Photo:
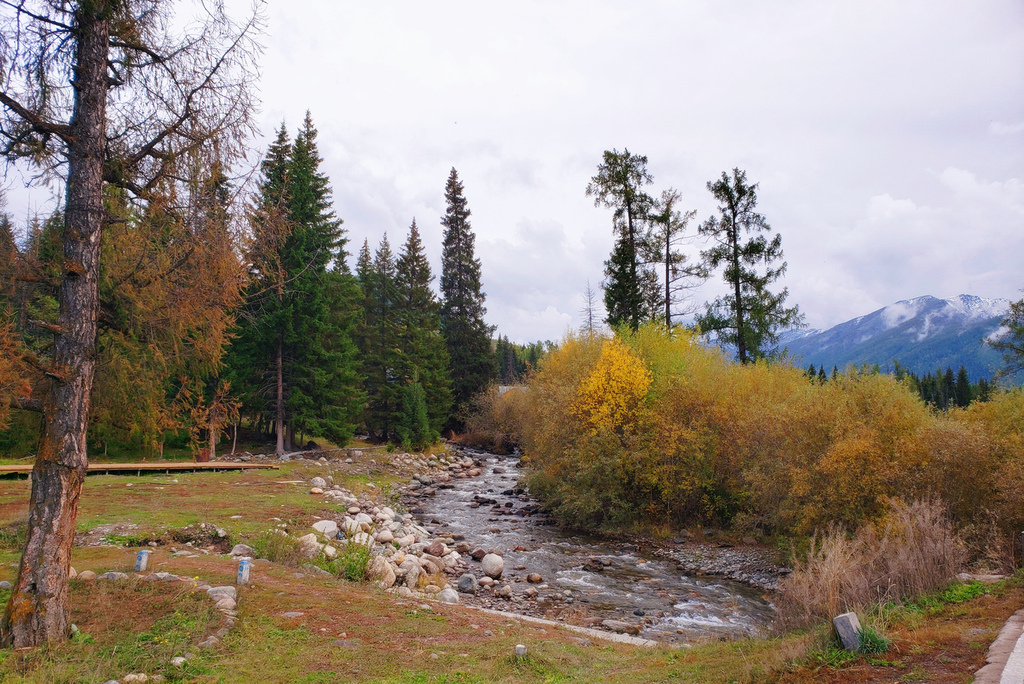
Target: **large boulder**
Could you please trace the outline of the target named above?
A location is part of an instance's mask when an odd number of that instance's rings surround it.
[[[388,588],[394,585],[396,579],[396,575],[391,565],[387,560],[380,556],[375,556],[367,568],[367,574],[372,581],[376,581],[381,588]]]
[[[472,574],[466,573],[460,576],[457,581],[457,585],[458,591],[462,593],[475,594],[478,588],[478,584],[476,579]]]
[[[355,516],[355,521],[361,530],[368,533],[372,528],[373,524],[373,519],[367,513],[360,513]]]
[[[311,559],[316,557],[320,552],[321,548],[319,542],[318,537],[315,533],[311,533],[299,538],[299,552],[304,558]]]
[[[419,559],[420,564],[424,571],[430,574],[436,574],[442,572],[445,566],[441,559],[429,554],[423,554]]]
[[[405,585],[410,589],[415,589],[422,571],[419,562],[412,557],[407,557],[399,567],[404,571]]]
[[[435,540],[425,547],[425,552],[431,555],[439,558],[449,553],[447,546],[439,540]]]
[[[439,600],[445,603],[452,604],[458,604],[460,600],[457,592],[449,587],[443,589],[438,595]]]
[[[332,520],[320,520],[313,524],[312,528],[317,532],[327,539],[333,539],[337,537],[339,530],[338,524]]]
[[[481,568],[486,575],[495,579],[499,578],[503,574],[504,564],[502,557],[496,554],[490,553],[484,556],[481,561]]]

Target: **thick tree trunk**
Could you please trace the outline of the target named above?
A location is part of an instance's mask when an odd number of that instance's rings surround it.
[[[86,437],[90,396],[94,374],[101,228],[104,220],[103,195],[109,30],[107,2],[97,0],[77,12],[77,48],[74,87],[75,103],[69,148],[63,245],[65,264],[59,292],[59,331],[54,342],[50,389],[44,398],[41,435],[32,477],[27,539],[15,585],[1,627],[4,642],[18,648],[66,639],[69,628],[68,579],[79,499],[87,467]]]
[[[734,210],[732,217],[732,229],[730,234],[731,240],[732,264],[735,271],[734,290],[737,330],[738,357],[741,364],[746,364],[748,360],[747,355],[744,324],[744,312],[740,279],[740,250],[738,240],[739,228],[737,224],[737,214]]]
[[[672,324],[671,309],[671,265],[672,261],[671,252],[671,217],[670,215],[665,224],[665,300],[665,324],[667,328],[671,329]]]
[[[284,396],[283,375],[283,343],[279,340],[276,357],[276,407],[275,416],[276,438],[276,445],[275,452],[277,456],[282,456],[285,452]]]

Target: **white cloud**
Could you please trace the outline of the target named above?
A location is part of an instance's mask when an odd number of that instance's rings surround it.
[[[989,128],[991,133],[998,136],[1015,135],[1024,132],[1024,121],[1020,121],[1013,123],[1006,123],[995,121],[990,123]]]

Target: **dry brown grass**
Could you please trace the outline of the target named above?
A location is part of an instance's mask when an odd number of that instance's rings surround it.
[[[889,513],[880,524],[863,526],[851,537],[835,527],[813,538],[807,556],[783,582],[778,602],[780,626],[789,628],[809,626],[843,612],[891,602],[900,602],[941,588],[953,580],[965,558],[964,546],[954,531],[943,508],[936,501],[918,501],[908,504],[900,500],[889,500]]]

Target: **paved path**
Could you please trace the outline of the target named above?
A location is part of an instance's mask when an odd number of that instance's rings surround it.
[[[1024,684],[1024,610],[1020,610],[1010,617],[989,649],[986,665],[976,673],[975,684]]]
[[[137,476],[144,472],[181,472],[241,470],[256,469],[279,469],[278,465],[270,464],[226,461],[192,462],[154,461],[135,463],[89,463],[87,467],[87,475],[136,472]],[[33,468],[32,464],[20,464],[16,465],[0,465],[0,477],[7,475],[21,476],[30,474]]]

